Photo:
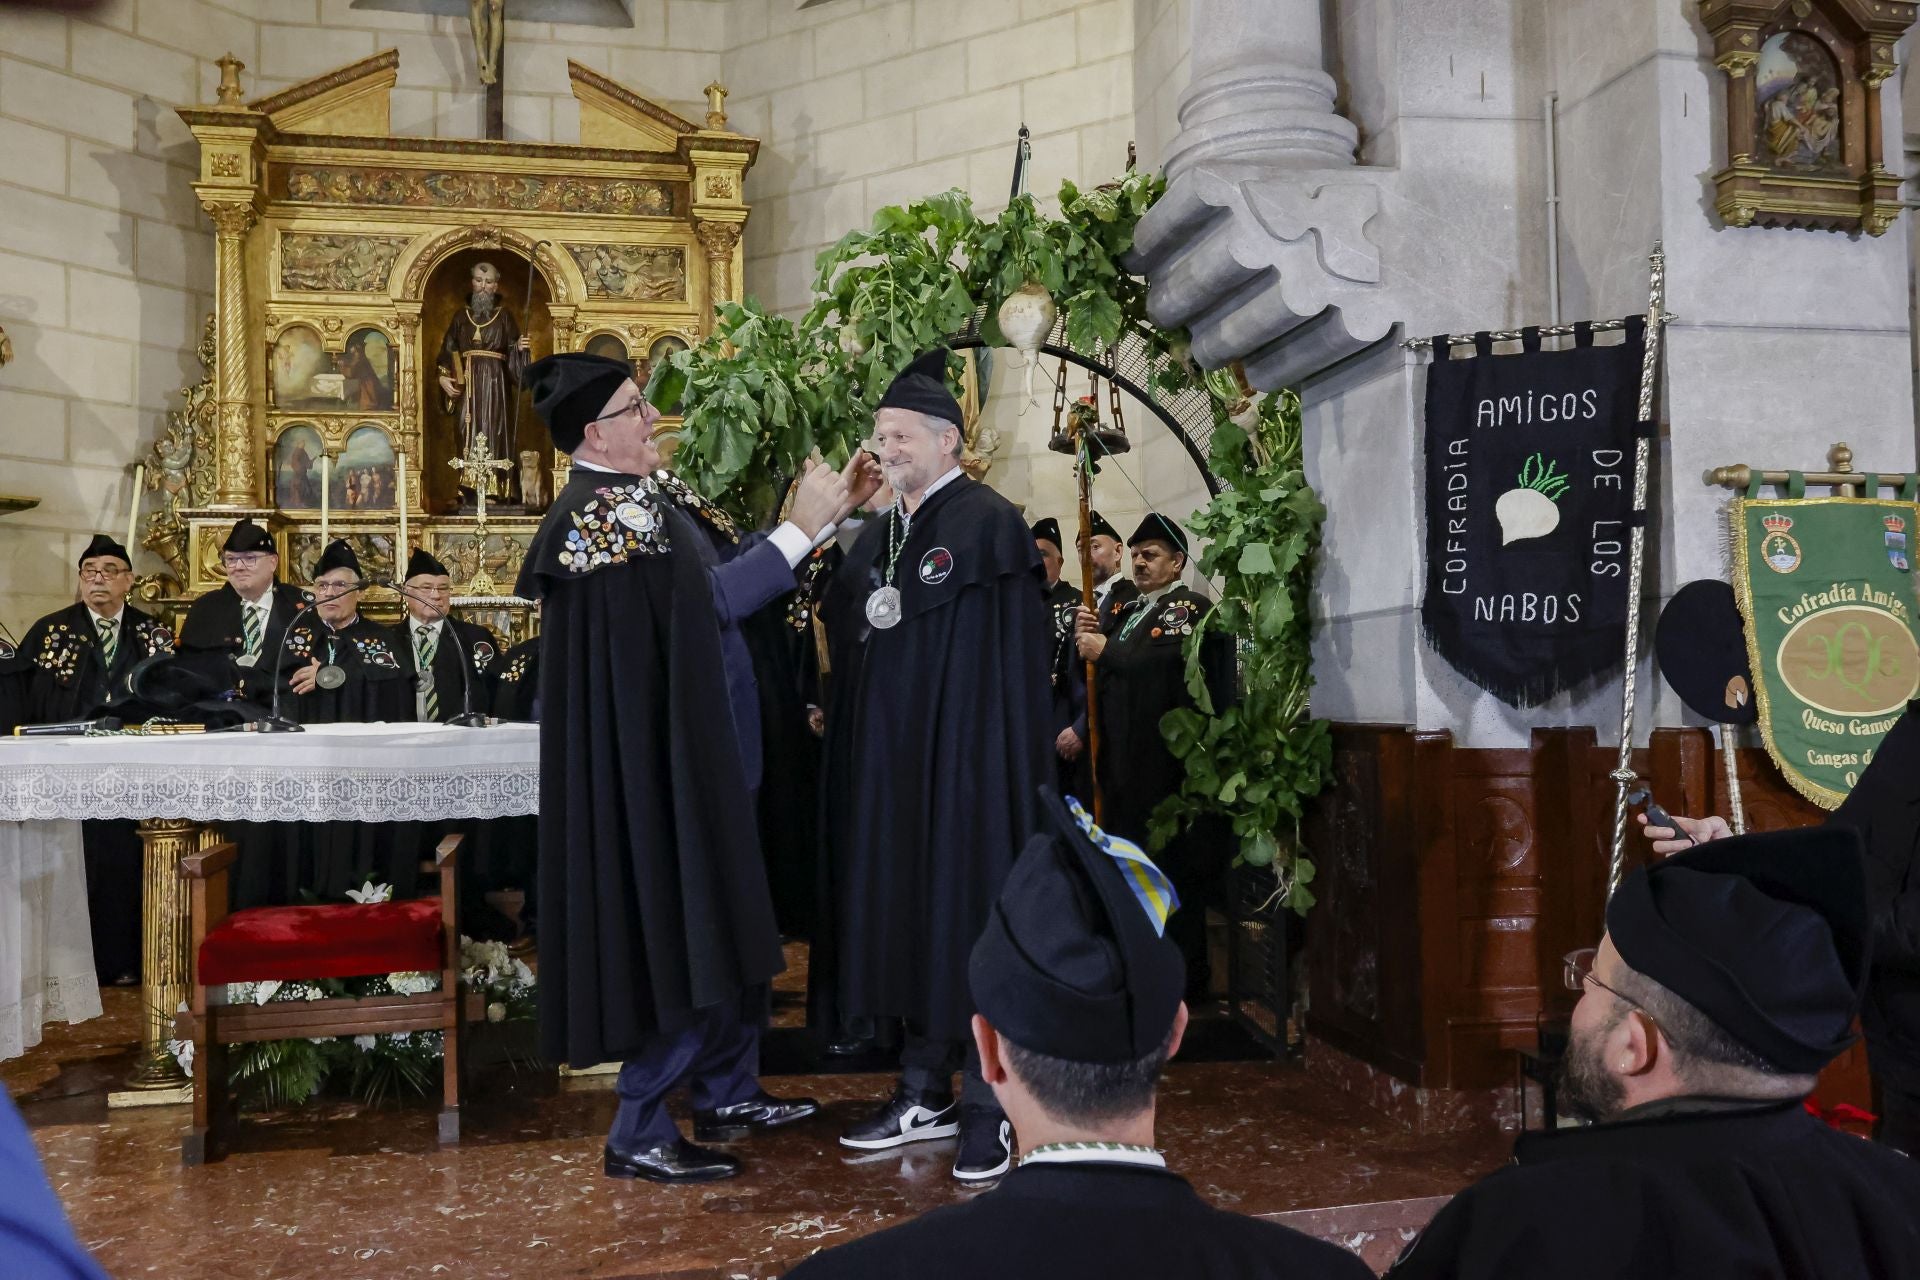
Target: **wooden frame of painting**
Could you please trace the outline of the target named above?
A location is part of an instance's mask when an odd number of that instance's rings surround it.
[[[1716,64],[1727,77],[1726,125],[1729,166],[1714,175],[1718,212],[1727,225],[1858,231],[1878,236],[1890,228],[1901,212],[1900,177],[1884,165],[1882,89],[1897,67],[1896,43],[1917,16],[1914,0],[1700,0],[1701,19],[1714,41]]]

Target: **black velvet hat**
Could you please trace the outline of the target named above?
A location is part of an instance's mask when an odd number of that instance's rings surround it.
[[[531,364],[526,371],[523,382],[531,391],[534,407],[546,423],[555,448],[569,455],[582,444],[587,424],[600,417],[622,382],[635,376],[630,361],[584,353],[554,353]]]
[[[262,713],[250,704],[227,696],[234,685],[231,655],[225,650],[163,651],[143,659],[128,672],[124,685],[108,705],[111,713],[125,720],[143,722],[157,717],[220,728],[260,717]]]
[[[1867,967],[1870,928],[1859,834],[1847,826],[1827,825],[1714,840],[1626,876],[1606,909],[1607,934],[1626,965],[1695,1006],[1728,1035],[1786,1073],[1813,1074],[1849,1045]]]
[[[1050,542],[1057,551],[1063,548],[1060,524],[1056,518],[1046,517],[1034,523],[1031,527],[1032,534],[1036,540]]]
[[[416,547],[411,552],[407,561],[404,578],[409,579],[418,576],[450,576],[448,568],[435,557],[422,548]]]
[[[1177,523],[1158,513],[1149,512],[1127,543],[1130,548],[1146,541],[1159,541],[1168,543],[1183,557],[1188,556],[1188,545],[1184,534]]]
[[[1177,946],[1163,934],[1166,911],[1179,905],[1169,880],[1133,846],[1100,832],[1077,806],[1072,810],[1050,787],[1040,789],[1047,828],[1032,838],[1013,867],[970,956],[969,977],[976,1008],[1000,1032],[1021,1048],[1074,1062],[1111,1064],[1140,1060],[1161,1046],[1170,1034],[1185,987],[1185,966]]]
[[[1093,511],[1090,518],[1089,532],[1091,536],[1107,536],[1117,542],[1121,540],[1117,530],[1099,512]]]
[[[1732,587],[1720,580],[1702,579],[1683,585],[1662,610],[1656,627],[1655,650],[1662,676],[1690,710],[1717,723],[1755,724],[1758,715],[1743,625]]]
[[[131,556],[123,545],[107,534],[95,534],[80,556],[77,564],[83,564],[88,559],[104,556],[116,556],[131,567]]]
[[[963,425],[964,417],[960,404],[949,389],[946,378],[947,349],[942,347],[919,356],[895,377],[877,408],[902,408],[937,418],[958,426]]]
[[[222,547],[222,553],[234,553],[273,552],[275,548],[269,533],[249,518],[243,518],[234,524]]]
[[[333,569],[344,567],[351,570],[357,577],[363,576],[361,566],[356,554],[352,548],[344,539],[334,539],[325,549],[314,566],[313,575],[316,580],[323,574]]]

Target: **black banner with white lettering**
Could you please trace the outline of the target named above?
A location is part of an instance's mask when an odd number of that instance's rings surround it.
[[[1542,352],[1536,332],[1528,334],[1521,354],[1495,355],[1483,336],[1473,357],[1450,359],[1445,339],[1436,339],[1427,385],[1427,581],[1423,612],[1424,633],[1437,652],[1471,681],[1514,707],[1530,707],[1622,665],[1631,531],[1637,521],[1632,502],[1638,393],[1645,323],[1629,321],[1624,343],[1600,346],[1582,325],[1573,350]]]

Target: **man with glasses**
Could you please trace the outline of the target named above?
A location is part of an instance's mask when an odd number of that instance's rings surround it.
[[[556,447],[573,458],[571,476],[527,549],[517,591],[541,602],[539,884],[542,930],[539,999],[544,1057],[581,1067],[620,1060],[619,1103],[602,1157],[607,1177],[685,1184],[732,1177],[743,1167],[734,1155],[686,1142],[664,1104],[683,1083],[692,1093],[695,1138],[725,1144],[815,1115],[813,1100],[774,1098],[758,1084],[758,1056],[768,980],[784,967],[754,821],[760,757],[757,688],[739,621],[795,587],[794,567],[878,482],[856,455],[843,473],[812,466],[801,482],[788,520],[770,534],[739,535],[728,517],[666,471],[655,431],[659,415],[643,398],[627,361],[567,352],[532,364],[527,380]]]
[[[226,583],[192,602],[182,628],[181,648],[190,651],[224,651],[233,658],[236,687],[249,699],[265,706],[272,698],[272,675],[281,656],[281,641],[288,623],[313,604],[311,594],[277,579],[279,558],[269,532],[245,517],[234,524],[223,545],[221,559]]]
[[[1825,827],[1727,839],[1631,872],[1609,902],[1601,944],[1566,957],[1566,981],[1580,992],[1562,1072],[1562,1099],[1589,1127],[1521,1135],[1511,1164],[1454,1197],[1389,1273],[1392,1278],[1529,1276],[1794,1277],[1870,1280],[1920,1275],[1920,1165],[1891,1150],[1827,1127],[1803,1107],[1821,1069],[1849,1044],[1868,964],[1870,926],[1858,837],[1842,827]]]
[[[18,651],[33,666],[26,693],[25,721],[31,723],[71,721],[97,714],[114,694],[126,695],[125,678],[143,658],[173,649],[173,634],[163,622],[126,602],[134,583],[130,553],[108,535],[95,535],[78,560],[77,603],[39,619],[28,631]],[[140,963],[139,941],[141,850],[132,820],[90,820],[83,824],[89,902],[96,966],[103,985],[137,982]]]

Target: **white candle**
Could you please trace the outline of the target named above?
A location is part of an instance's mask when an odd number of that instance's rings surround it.
[[[395,552],[396,578],[404,574],[404,565],[410,553],[408,534],[408,509],[406,455],[402,452],[397,454],[395,461],[396,497],[399,507],[399,542]]]
[[[330,508],[330,483],[331,457],[323,451],[320,461],[321,479],[321,519],[320,534],[323,553],[329,542]]]
[[[125,545],[131,558],[135,554],[137,545],[136,536],[144,477],[144,464],[137,464],[134,473],[127,534]]]

